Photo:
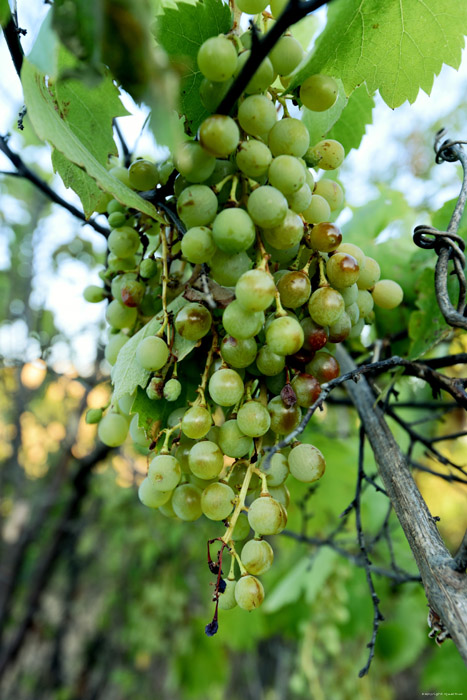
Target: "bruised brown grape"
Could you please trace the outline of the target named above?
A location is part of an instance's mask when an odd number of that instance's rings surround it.
[[[290,406],[286,406],[280,396],[275,396],[268,404],[268,409],[271,416],[271,430],[277,434],[286,435],[296,428],[301,419],[301,411],[297,404]]]
[[[323,222],[318,224],[314,225],[310,233],[310,243],[313,249],[323,252],[328,253],[335,250],[342,243],[342,234],[339,228],[334,223]]]
[[[302,350],[311,351],[315,352],[323,348],[326,344],[329,338],[329,333],[328,328],[316,324],[310,317],[306,317],[300,322],[303,329],[305,338]]]
[[[282,305],[287,308],[296,308],[300,307],[307,302],[311,292],[311,284],[307,273],[300,271],[290,271],[283,275],[280,279],[277,285]]]
[[[318,381],[321,384],[331,381],[339,376],[340,372],[340,366],[336,359],[329,353],[322,351],[317,353],[311,362],[306,367],[306,371],[314,376]]]
[[[321,392],[321,388],[319,382],[313,375],[305,373],[299,373],[292,380],[291,385],[297,398],[298,405],[304,408],[310,407],[318,398]]]

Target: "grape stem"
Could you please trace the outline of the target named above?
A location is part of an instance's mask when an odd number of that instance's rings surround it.
[[[240,492],[237,499],[237,502],[229,522],[229,526],[221,539],[224,542],[230,546],[230,543],[236,523],[241,512],[245,507],[245,502],[250,482],[255,470],[255,464],[249,463],[242,485]]]
[[[218,335],[213,325],[212,330],[212,342],[207,358],[206,363],[201,380],[200,384],[197,389],[198,397],[194,405],[206,406],[205,391],[210,371],[214,357],[214,355],[217,351],[218,347]]]
[[[168,307],[167,300],[168,278],[168,246],[166,232],[162,226],[161,228],[162,258],[163,271],[162,276],[162,304],[164,316],[164,320],[162,328],[166,330],[167,344],[170,348],[170,328],[169,317],[167,307]]]
[[[330,286],[325,274],[325,262],[322,256],[320,256],[318,261],[319,267],[319,288],[328,287]]]

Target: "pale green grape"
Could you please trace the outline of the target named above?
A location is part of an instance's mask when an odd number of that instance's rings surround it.
[[[235,495],[231,487],[224,483],[216,482],[206,487],[203,491],[201,497],[201,505],[203,513],[208,519],[218,521],[226,519],[233,510],[233,502]]]
[[[297,213],[300,213],[304,211],[310,206],[312,197],[312,193],[308,184],[306,182],[299,190],[291,194],[287,195],[287,199],[289,207],[291,210]]]
[[[336,322],[345,309],[345,304],[342,295],[336,290],[329,287],[321,287],[312,294],[308,303],[308,311],[313,321],[321,326],[328,326]]]
[[[273,562],[274,556],[272,548],[268,542],[264,540],[252,539],[246,543],[242,549],[240,557],[242,562],[249,574],[260,575],[269,570]]]
[[[138,496],[141,503],[147,507],[154,508],[158,508],[166,503],[170,500],[172,493],[171,491],[165,492],[157,490],[153,482],[147,477],[140,484],[138,492]]]
[[[279,40],[270,53],[269,57],[272,63],[274,70],[281,76],[289,75],[300,63],[304,55],[303,49],[299,41],[292,36],[288,35],[284,35]]]
[[[229,610],[235,608],[237,604],[235,597],[236,579],[225,579],[226,587],[223,593],[219,594],[219,608],[223,610]]]
[[[217,198],[213,191],[208,187],[204,185],[192,185],[181,192],[177,202],[177,211],[179,216],[187,228],[206,225],[213,221],[217,212],[218,203]]]
[[[340,316],[337,321],[329,326],[329,341],[333,343],[341,342],[349,336],[352,325],[350,317],[346,309]],[[358,306],[357,309],[358,312]]]
[[[299,321],[288,316],[283,316],[274,319],[266,331],[266,341],[271,351],[279,355],[291,355],[296,353],[302,347],[304,340],[304,333]]]
[[[107,241],[110,252],[117,256],[119,258],[126,258],[134,254],[138,250],[140,243],[140,239],[136,230],[127,226],[112,230]]]
[[[277,452],[272,457],[269,463],[269,468],[266,470],[264,465],[265,461],[265,456],[261,461],[259,467],[266,475],[268,487],[274,487],[282,485],[289,475],[289,468],[287,458],[284,454]]]
[[[287,250],[300,243],[304,233],[304,227],[303,222],[300,216],[294,212],[288,209],[284,218],[281,223],[271,228],[267,227],[263,228],[262,235],[265,242],[274,248],[280,250]]]
[[[312,194],[310,205],[306,209],[302,211],[302,215],[307,223],[317,224],[328,221],[331,215],[330,205],[325,198],[317,194]]]
[[[226,253],[238,253],[246,250],[254,243],[256,236],[256,231],[252,219],[244,209],[238,208],[228,208],[222,210],[216,217],[214,221],[212,230],[214,243],[219,249]]]
[[[349,316],[351,323],[353,327],[358,321],[360,317],[360,312],[358,304],[355,301],[353,304],[347,305],[346,306],[345,311],[348,316]]]
[[[229,335],[241,340],[250,338],[256,335],[261,329],[264,323],[264,314],[262,311],[256,312],[245,311],[238,301],[235,300],[228,305],[224,311],[222,321],[224,328]]]
[[[293,156],[287,155],[281,155],[274,158],[269,168],[268,176],[270,184],[279,190],[285,195],[289,195],[299,190],[305,183],[305,170],[301,162]]]
[[[212,419],[208,410],[201,406],[193,406],[184,413],[181,424],[181,430],[186,436],[192,439],[201,439],[208,433],[212,423]]]
[[[213,373],[209,381],[209,393],[214,402],[221,406],[233,406],[242,398],[244,390],[243,380],[235,370],[229,369],[221,369]]]
[[[261,374],[268,376],[277,376],[285,368],[285,359],[284,355],[280,355],[272,351],[268,345],[263,345],[260,349],[256,358],[256,365]]]
[[[114,365],[117,360],[118,354],[121,349],[130,338],[122,333],[118,333],[110,336],[109,340],[106,346],[104,353],[105,357],[109,364]]]
[[[250,532],[250,527],[247,516],[242,513],[238,518],[232,534],[232,538],[235,542],[244,540],[248,536]]]
[[[222,340],[221,347],[221,356],[225,362],[235,368],[244,368],[249,366],[255,360],[257,353],[257,344],[254,338],[242,339],[244,340],[237,339],[231,336],[227,336]]]
[[[215,37],[211,37],[202,44],[198,52],[197,59],[198,66],[202,74],[210,81],[219,82],[227,80],[232,77],[236,69],[237,63],[237,52],[233,43],[224,36],[220,35]]]
[[[330,207],[331,211],[334,211],[340,208],[344,202],[344,192],[338,183],[332,180],[322,179],[317,182],[314,189],[314,193],[325,198]]]
[[[307,129],[303,123],[299,120],[294,118],[284,118],[274,124],[269,134],[269,147],[275,157],[283,154],[292,156],[301,157],[306,153],[309,146],[310,137]]]
[[[366,290],[371,289],[376,283],[380,278],[381,272],[380,267],[376,260],[370,257],[365,256],[365,263],[363,268],[357,281],[357,285],[359,289]]]
[[[142,191],[154,189],[159,182],[159,174],[157,166],[152,162],[145,159],[139,159],[132,163],[129,169],[129,180],[132,187],[137,190]]]
[[[273,158],[270,149],[262,142],[251,138],[250,140],[241,142],[237,153],[236,160],[238,168],[247,176],[255,179],[266,174]]]
[[[216,160],[214,156],[206,152],[199,143],[192,141],[186,141],[179,145],[175,154],[174,160],[175,166],[181,175],[185,178],[187,182],[200,183],[208,179],[214,171]]]
[[[268,0],[236,0],[236,4],[239,9],[243,12],[249,14],[257,14],[264,11],[268,4],[269,4]]]
[[[287,523],[287,513],[284,507],[277,501],[268,494],[260,497],[254,500],[249,507],[248,512],[248,518],[251,528],[259,535],[272,535],[280,533],[285,527]]]
[[[163,395],[166,400],[170,402],[176,401],[179,397],[182,390],[182,386],[180,382],[176,378],[172,378],[165,383],[163,390]]]
[[[191,472],[198,478],[206,480],[213,479],[221,473],[224,462],[224,458],[222,453],[217,444],[208,440],[203,440],[192,446],[188,455],[188,462]]]
[[[98,437],[104,444],[110,447],[116,447],[123,444],[128,434],[128,422],[122,415],[112,412],[108,412],[100,421],[98,427]]]
[[[124,306],[123,304],[116,300],[113,300],[108,306],[106,310],[106,319],[110,326],[117,329],[130,328],[135,324],[137,317],[137,309]]]
[[[166,363],[169,357],[170,352],[168,346],[162,338],[154,336],[150,336],[143,339],[138,345],[136,351],[136,358],[139,364],[145,369],[149,371],[155,371],[161,369]]]
[[[243,434],[238,425],[237,420],[232,419],[227,421],[220,427],[219,436],[219,445],[224,454],[229,457],[238,458],[244,457],[246,455],[253,449],[254,445],[252,438]]]
[[[333,170],[339,168],[345,157],[345,151],[343,146],[338,141],[331,139],[326,139],[318,143],[307,151],[306,158],[307,163],[313,167],[318,167],[324,170]]]
[[[372,294],[366,290],[358,290],[358,286],[357,289],[358,291],[356,301],[362,318],[366,318],[370,314],[373,309],[374,305],[374,300]]]
[[[154,484],[155,490],[164,491],[171,491],[177,486],[181,478],[181,468],[180,464],[176,458],[170,455],[160,454],[152,459],[149,465],[148,476]]]
[[[91,409],[87,410],[85,417],[85,420],[86,424],[98,424],[101,419],[103,415],[103,410],[99,408],[94,408],[96,409]]]
[[[212,278],[219,284],[223,286],[230,287],[234,286],[243,273],[251,268],[252,262],[247,253],[243,251],[234,255],[217,250],[209,262]]]
[[[238,426],[245,435],[252,437],[259,437],[265,434],[269,429],[271,420],[267,408],[258,401],[249,401],[244,403],[238,412],[237,419]]]
[[[277,19],[284,10],[290,0],[270,0],[269,3],[271,11],[273,17]]]
[[[282,193],[276,188],[269,186],[260,186],[251,192],[249,197],[247,206],[250,216],[257,225],[263,227],[271,227],[276,226],[284,220],[288,210],[287,201]]]
[[[182,521],[192,521],[196,520],[202,515],[201,502],[201,490],[192,484],[183,484],[178,486],[173,493],[172,498],[172,506],[175,513]]]
[[[276,76],[271,62],[269,58],[265,58],[262,62],[245,88],[245,92],[248,94],[261,93],[267,90],[269,86],[273,83]],[[241,53],[238,57],[237,66],[235,74],[237,76],[241,71],[243,67],[249,58],[251,52],[247,50]]]
[[[107,295],[104,289],[95,285],[88,285],[84,290],[83,295],[85,300],[90,303],[98,303],[104,300]]]
[[[263,95],[253,95],[246,98],[240,105],[238,109],[238,120],[240,125],[245,132],[250,135],[262,138],[266,137],[277,120],[277,116],[276,109],[273,102],[267,97]]]
[[[318,480],[324,473],[326,464],[323,456],[319,449],[309,444],[300,444],[292,449],[288,457],[288,462],[292,476],[301,482],[310,483]]]
[[[400,305],[403,299],[403,291],[400,285],[396,282],[392,280],[379,280],[375,285],[372,291],[373,300],[376,305],[384,309],[393,309]]]
[[[273,279],[269,273],[259,269],[254,269],[243,274],[236,284],[235,291],[236,299],[243,309],[256,312],[263,311],[268,308],[274,299],[276,288]]]
[[[216,247],[211,229],[203,226],[201,227],[194,227],[188,230],[183,237],[181,243],[182,253],[185,259],[194,264],[201,264],[209,261],[216,251]]]
[[[207,152],[219,158],[226,158],[236,149],[239,142],[240,134],[238,127],[234,120],[228,116],[219,114],[215,114],[204,120],[200,126],[199,135],[201,145]]]
[[[134,442],[147,448],[151,444],[152,440],[147,438],[144,429],[139,426],[139,418],[138,414],[135,414],[132,419],[129,426],[129,432],[131,437]]]
[[[251,575],[243,576],[237,581],[235,589],[235,599],[239,607],[245,610],[250,611],[260,606],[264,599],[264,589],[262,583],[255,577]]]
[[[320,112],[327,110],[334,105],[337,99],[339,87],[336,81],[332,77],[319,74],[311,76],[304,81],[300,88],[300,99],[305,107],[313,111]]]

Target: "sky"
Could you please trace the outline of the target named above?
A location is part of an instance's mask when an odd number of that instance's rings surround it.
[[[445,165],[434,169],[429,181],[414,178],[414,159],[427,157],[433,137],[433,122],[448,119],[444,125],[449,129],[449,116],[467,91],[467,50],[458,73],[446,65],[435,81],[431,96],[421,92],[413,106],[406,104],[392,112],[377,96],[373,119],[359,149],[350,153],[338,175],[345,188],[347,203],[352,206],[362,205],[378,193],[375,183],[384,182],[390,173],[391,186],[403,192],[410,204],[415,207],[428,200],[433,211],[458,192],[459,182],[454,168]],[[68,343],[57,343],[51,361],[59,370],[69,366],[71,359],[86,375],[96,342],[103,335],[96,325],[103,317],[103,305],[86,304],[81,295],[87,284],[99,284],[98,270],[90,270],[80,262],[69,260],[61,265],[57,275],[50,275],[50,260],[59,235],[65,243],[78,233],[102,252],[105,248],[105,241],[89,227],[70,222],[70,216],[59,207],[54,207],[54,212],[47,222],[47,231],[39,231],[37,237],[39,243],[35,255],[36,284],[30,300],[31,305],[44,305],[55,313],[58,328],[72,337],[73,358],[69,357]],[[0,133],[7,134],[22,105],[21,88],[2,35],[0,39]],[[124,104],[133,116],[118,120],[130,148],[138,141],[137,155],[157,156],[156,146],[149,132],[141,132],[147,112],[138,108],[128,96],[123,96]],[[0,329],[0,351],[7,356],[21,347],[29,360],[36,356],[38,344],[27,340],[26,325],[21,320],[21,310],[18,306],[18,318],[15,323]],[[18,4],[19,25],[28,29],[28,34],[21,39],[26,55],[32,46],[42,20],[51,7],[43,3],[20,0]],[[11,197],[3,195],[0,188],[0,206],[8,221],[26,221],[28,216]],[[46,169],[51,168],[48,150],[28,147],[23,155],[36,161]],[[4,227],[0,234],[0,270],[8,264],[7,249],[8,228]],[[79,202],[73,192],[65,189],[57,176],[53,185],[63,197],[79,206]],[[11,166],[6,158],[0,153],[0,170],[10,170]],[[401,150],[401,146],[409,138],[410,154]],[[12,147],[19,146],[18,137],[13,133],[11,140]],[[342,222],[351,215],[348,207],[342,215]],[[450,130],[450,136],[463,138]]]

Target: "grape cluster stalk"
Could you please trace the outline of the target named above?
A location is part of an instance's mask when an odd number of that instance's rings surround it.
[[[310,134],[301,119],[290,115],[291,105],[320,113],[331,108],[338,97],[338,84],[331,75],[310,75],[295,92],[288,92],[292,74],[304,59],[304,50],[292,35],[285,33],[250,80],[231,117],[215,111],[251,52],[252,29],[209,38],[198,50],[198,67],[204,77],[200,97],[210,115],[202,122],[196,138],[187,138],[164,163],[137,158],[128,170],[113,162],[111,173],[137,191],[146,192],[173,183],[173,191],[164,204],[165,225],[127,209],[115,199],[108,201],[109,251],[106,269],[101,273],[104,287],[87,287],[84,297],[91,302],[110,300],[105,314],[110,330],[104,357],[114,366],[125,343],[160,312],[163,319],[157,331],[138,342],[135,362],[149,374],[146,394],[158,417],[148,432],[132,408],[133,394],[88,412],[87,422],[98,423],[98,436],[107,446],[121,446],[129,433],[137,448],[148,454],[148,473],[139,486],[139,500],[164,516],[190,522],[202,517],[225,524],[225,532],[210,542],[220,545],[214,561],[207,555],[214,580],[215,615],[205,632],[216,633],[218,608],[227,610],[237,606],[249,611],[262,605],[265,593],[259,577],[271,568],[274,556],[272,545],[265,538],[280,533],[286,525],[289,502],[288,477],[309,485],[324,476],[325,458],[315,446],[297,441],[275,453],[264,468],[267,451],[299,425],[304,411],[318,399],[322,384],[339,376],[340,369],[334,354],[336,344],[358,335],[374,317],[374,305],[392,310],[402,301],[402,289],[392,280],[380,280],[380,265],[355,245],[344,241],[335,219],[345,200],[339,183],[316,174],[335,170],[344,162],[344,146],[329,138],[310,145]],[[267,13],[265,0],[237,0],[238,9],[266,22],[283,11],[284,0],[272,0]],[[185,359],[177,357],[177,338],[192,342],[194,349]],[[222,570],[222,559],[227,550],[231,556],[227,576]],[[170,311],[171,301],[183,299],[176,314]],[[193,369],[202,366],[193,390]]]

